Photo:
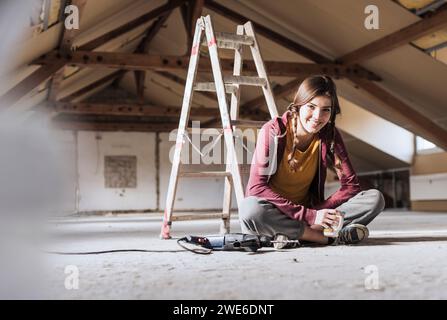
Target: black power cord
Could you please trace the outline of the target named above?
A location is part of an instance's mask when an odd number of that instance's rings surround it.
[[[177,240],[177,244],[181,247],[188,251],[198,254],[211,254],[212,250],[213,249],[204,248],[200,246],[195,246],[198,248],[194,249],[188,248],[188,247],[184,245],[184,243],[188,243],[188,241],[187,237],[184,237]]]
[[[103,254],[109,253],[130,252],[135,252],[156,253],[167,253],[186,252],[183,250],[156,250],[136,249],[118,249],[114,250],[95,251],[77,252],[66,252],[48,251],[44,252],[49,254],[66,255],[88,255]]]
[[[49,254],[64,255],[94,255],[111,253],[130,252],[158,253],[170,253],[187,252],[187,251],[199,254],[210,254],[213,249],[207,249],[199,246],[195,246],[198,247],[194,249],[186,247],[183,243],[187,243],[187,239],[188,238],[185,237],[177,239],[177,244],[182,248],[186,250],[158,250],[136,249],[118,249],[98,251],[73,252],[48,251],[44,252]]]

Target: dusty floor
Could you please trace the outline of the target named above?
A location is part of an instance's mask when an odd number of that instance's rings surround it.
[[[436,213],[384,211],[370,226],[371,236],[367,242],[357,246],[317,247],[278,251],[266,248],[255,254],[240,252],[216,252],[207,256],[190,253],[179,248],[174,240],[158,240],[161,218],[153,215],[133,215],[81,217],[58,219],[52,222],[53,236],[50,249],[62,251],[85,251],[134,248],[167,251],[148,253],[114,253],[98,255],[47,255],[51,275],[46,292],[50,298],[68,299],[231,299],[447,299],[447,213]],[[186,221],[173,224],[173,236],[178,237],[190,234],[204,235],[217,233],[219,224],[217,220]],[[236,219],[232,223],[234,233],[240,231],[238,224]],[[72,277],[76,276],[72,268],[78,272],[78,290]]]

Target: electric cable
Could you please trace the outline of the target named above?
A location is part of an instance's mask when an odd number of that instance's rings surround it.
[[[44,251],[48,254],[63,255],[94,255],[111,253],[132,252],[156,253],[170,253],[187,252],[191,252],[199,254],[210,254],[213,249],[207,249],[199,246],[193,249],[186,246],[182,243],[186,243],[186,237],[177,239],[177,244],[185,250],[160,250],[138,249],[116,249],[97,251],[72,252],[54,251]]]

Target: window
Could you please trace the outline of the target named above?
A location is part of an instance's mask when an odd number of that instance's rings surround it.
[[[442,149],[441,149],[431,142],[419,136],[416,136],[416,149],[418,154],[426,154],[433,153],[442,152]]]

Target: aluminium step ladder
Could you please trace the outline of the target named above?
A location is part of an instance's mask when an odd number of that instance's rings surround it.
[[[241,124],[244,120],[237,120],[239,111],[240,89],[241,85],[257,86],[261,87],[264,94],[271,118],[278,116],[276,105],[270,84],[251,22],[238,26],[236,34],[215,32],[209,15],[197,20],[193,41],[184,94],[169,182],[163,222],[160,238],[169,240],[172,221],[198,219],[207,217],[221,217],[222,221],[220,230],[222,234],[230,232],[230,216],[232,188],[234,188],[238,207],[244,198],[244,193],[237,156],[235,151],[234,136],[235,124]],[[227,150],[226,163],[226,171],[192,172],[179,172],[181,154],[184,138],[188,133],[187,128],[192,101],[193,91],[215,91],[217,95],[225,144]],[[173,216],[173,208],[177,185],[179,176],[200,178],[207,177],[221,177],[225,179],[225,187],[222,213],[209,215]],[[208,82],[196,83],[196,78],[200,54],[199,45],[208,45],[214,82]],[[235,54],[233,76],[223,76],[218,52],[218,48],[235,49]],[[258,75],[258,77],[248,76],[241,76],[242,68],[242,56],[243,46],[249,46],[251,51]],[[231,94],[230,114],[227,101],[226,94]],[[203,32],[206,37],[202,43]]]

